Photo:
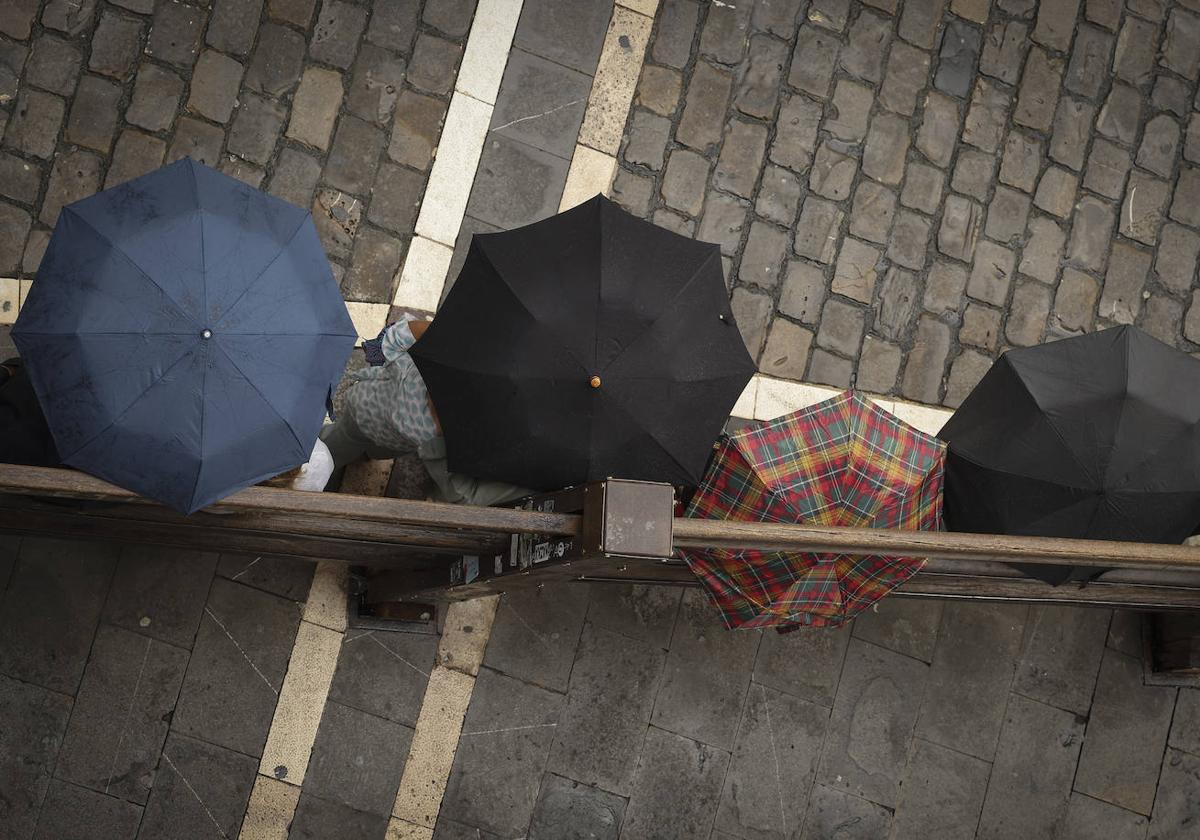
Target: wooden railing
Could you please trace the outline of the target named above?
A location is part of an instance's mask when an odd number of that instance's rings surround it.
[[[182,515],[77,471],[0,464],[0,530],[12,533],[71,538],[141,542],[180,547],[332,560],[394,568],[392,585],[400,592],[416,580],[439,580],[437,563],[470,554],[485,557],[505,551],[514,533],[579,538],[584,532],[584,517],[578,513],[466,507],[431,502],[254,487],[242,491],[193,516]],[[937,558],[937,569],[919,573],[896,592],[902,595],[1094,604],[1151,608],[1200,608],[1200,547],[1118,542],[730,522],[715,520],[673,519],[674,548],[749,548]],[[677,557],[602,557],[532,569],[523,584],[555,579],[695,585],[695,577]],[[1024,577],[955,570],[962,560],[1094,566],[1155,572],[1187,572],[1186,580],[1106,582],[1055,587]],[[455,590],[448,597],[470,597],[519,585],[505,579]],[[431,594],[430,586],[422,584],[421,595]]]

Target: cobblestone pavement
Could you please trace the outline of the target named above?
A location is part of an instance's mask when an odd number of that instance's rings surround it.
[[[298,205],[310,207],[347,301],[386,305],[392,302],[394,278],[409,241],[475,6],[474,0],[400,0],[372,5],[332,0],[216,0],[191,4],[150,0],[4,0],[0,12],[0,276],[33,277],[61,206],[187,155]]]
[[[1200,294],[1195,288],[1200,218],[1200,126],[1195,97],[1200,60],[1200,2],[1158,0],[1029,0],[765,0],[723,3],[663,0],[631,116],[613,193],[626,207],[663,225],[721,245],[739,324],[764,373],[956,407],[1001,351],[1119,323],[1133,323],[1189,353],[1200,349]]]

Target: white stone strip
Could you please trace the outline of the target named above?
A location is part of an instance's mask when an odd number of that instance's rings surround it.
[[[296,786],[302,785],[329,689],[336,668],[343,633],[303,620],[299,628],[286,675],[258,770],[261,775],[277,778]]]
[[[304,609],[303,620],[344,634],[347,627],[347,608],[349,568],[345,563],[330,561],[320,561],[317,565]]]
[[[20,280],[13,278],[0,278],[0,324],[9,325],[15,323],[18,314],[26,292],[25,284],[30,281]]]
[[[300,788],[268,776],[257,775],[250,799],[239,835],[239,840],[287,840],[300,794]]]
[[[586,201],[599,193],[608,194],[617,169],[617,161],[615,157],[577,143],[573,155],[562,197],[560,201],[559,213]]]
[[[769,420],[828,399],[841,393],[842,389],[781,379],[755,374],[736,403],[732,415],[746,419]],[[870,395],[873,402],[926,434],[936,434],[954,412],[948,409],[892,399],[885,396]]]
[[[345,304],[358,335],[358,343],[375,338],[384,327],[390,308],[389,304],[380,304],[350,301]]]
[[[415,229],[416,235],[453,248],[462,222],[494,106],[456,90],[451,100],[422,202]]]
[[[416,235],[412,240],[402,269],[392,304],[427,312],[436,312],[445,283],[453,253],[454,248]]]
[[[601,54],[578,139],[581,144],[615,157],[619,149],[641,69],[653,22],[652,18],[619,5],[614,8]]]
[[[437,310],[455,245],[464,216],[522,6],[524,0],[479,0],[415,227],[415,231],[397,281],[393,304],[423,311]]]
[[[648,17],[653,18],[657,10],[658,4],[658,0],[616,0],[616,5],[642,14]]]
[[[500,596],[493,596],[451,605],[448,611],[435,667],[430,677],[419,714],[411,746],[395,801],[387,835],[388,840],[429,840],[437,820],[478,671],[490,634]]]
[[[560,212],[589,199],[598,193],[608,194],[617,169],[617,154],[643,63],[658,0],[618,0],[608,29],[560,204]]]
[[[494,105],[498,94],[503,74],[524,0],[479,0],[473,23],[455,85],[456,90],[490,105]]]
[[[311,754],[347,625],[348,567],[339,562],[321,561],[316,567],[262,756],[259,771],[239,836],[240,840],[282,840],[287,837]]]

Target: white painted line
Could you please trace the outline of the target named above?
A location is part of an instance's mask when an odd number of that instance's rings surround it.
[[[456,91],[451,100],[415,229],[417,235],[453,248],[464,216],[492,113],[493,106]]]
[[[259,768],[260,774],[277,778],[296,786],[302,785],[329,689],[336,667],[343,633],[302,620],[296,639]]]
[[[652,18],[616,5],[607,33],[579,137],[579,142],[599,151],[615,156],[618,152],[642,65],[653,22]]]
[[[453,248],[426,238],[418,236],[412,240],[396,288],[393,304],[431,312],[437,309],[453,255]]]
[[[238,840],[287,840],[301,789],[268,776],[257,775]]]
[[[559,212],[569,209],[592,198],[597,194],[608,194],[617,169],[617,161],[614,157],[581,144],[576,144],[562,197],[560,201]]]
[[[304,607],[303,620],[344,634],[347,627],[348,567],[345,563],[330,561],[321,561],[317,565],[307,600]]]
[[[495,104],[508,56],[524,0],[480,0],[476,9],[474,20],[460,67],[455,87],[459,91],[487,104]]]

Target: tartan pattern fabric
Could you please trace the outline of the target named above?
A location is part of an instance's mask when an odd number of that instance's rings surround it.
[[[946,445],[936,438],[918,431],[856,392],[848,391],[823,402],[722,438],[702,483],[688,506],[685,516],[740,521],[929,530],[942,529],[942,489]],[[695,574],[704,582],[729,628],[839,626],[920,570],[925,560],[916,558],[793,553],[751,550],[691,549],[680,552]]]

